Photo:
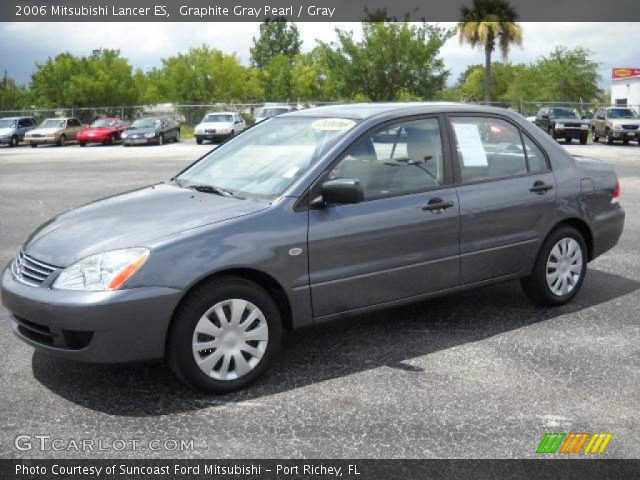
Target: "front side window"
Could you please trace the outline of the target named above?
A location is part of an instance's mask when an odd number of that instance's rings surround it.
[[[358,142],[330,173],[328,179],[343,178],[359,180],[363,187],[365,200],[370,200],[419,192],[440,186],[444,181],[442,146],[438,119],[424,119],[415,121],[394,124],[367,136]]]
[[[451,123],[456,141],[458,156],[460,163],[462,182],[470,182],[508,177],[528,173],[527,160],[519,130],[509,122],[500,119],[488,117],[452,117]]]
[[[223,190],[238,198],[255,197],[265,199],[273,198],[283,192],[340,139],[358,123],[354,120],[337,118],[283,117],[271,119],[259,124],[215,150],[177,177],[177,181],[184,187],[197,188],[204,186],[215,187]]]

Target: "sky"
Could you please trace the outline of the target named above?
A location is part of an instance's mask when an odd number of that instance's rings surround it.
[[[21,83],[29,82],[31,73],[35,70],[35,64],[64,51],[77,55],[86,55],[96,48],[119,49],[135,68],[159,67],[162,59],[205,43],[228,53],[236,52],[243,64],[249,64],[249,51],[253,37],[258,35],[259,23],[0,23],[0,68]],[[640,45],[640,23],[531,23],[523,22],[523,48],[514,47],[508,59],[515,63],[528,62],[548,53],[559,45],[571,48],[582,46],[594,51],[594,60],[600,63],[601,88],[609,89],[612,67],[640,67],[640,49],[630,47]],[[483,63],[483,53],[479,50],[462,45],[455,36],[444,45],[441,55],[451,73],[448,84],[452,85],[469,64]],[[360,23],[297,23],[303,42],[302,51],[312,50],[316,40],[331,41],[336,40],[335,27],[353,31],[356,39],[361,37]],[[444,26],[452,27],[456,24],[445,22]]]

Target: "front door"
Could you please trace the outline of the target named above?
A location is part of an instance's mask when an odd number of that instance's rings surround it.
[[[450,122],[456,147],[457,173],[460,184],[457,189],[460,204],[461,284],[466,285],[486,280],[508,276],[520,272],[535,253],[555,209],[556,181],[545,154],[531,138],[514,124],[504,119],[488,116],[450,116]]]
[[[365,197],[362,203],[347,205],[326,205],[309,211],[309,266],[313,311],[316,318],[420,295],[457,286],[459,282],[459,228],[458,201],[455,188],[450,186],[452,177],[449,151],[441,136],[442,119],[432,117],[386,125],[356,142],[325,176],[324,180],[336,178],[357,179],[363,184]]]

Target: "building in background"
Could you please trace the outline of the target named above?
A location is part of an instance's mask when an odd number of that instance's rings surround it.
[[[640,68],[613,68],[612,73],[611,102],[612,106],[628,106],[634,108],[638,111],[640,107]]]

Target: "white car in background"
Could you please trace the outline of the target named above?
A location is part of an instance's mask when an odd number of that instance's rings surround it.
[[[258,110],[255,120],[255,123],[258,123],[266,119],[282,114],[291,112],[296,110],[293,106],[289,105],[279,105],[267,104]]]
[[[197,144],[202,144],[204,140],[213,141],[225,140],[232,137],[246,129],[246,123],[240,114],[235,112],[215,112],[206,114],[200,124],[195,127],[194,133]]]

